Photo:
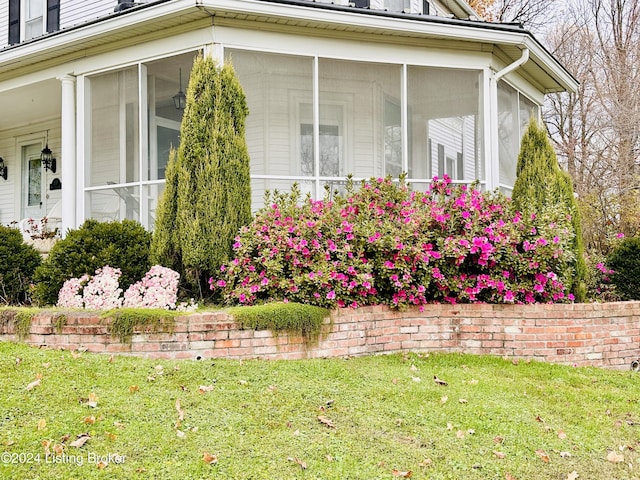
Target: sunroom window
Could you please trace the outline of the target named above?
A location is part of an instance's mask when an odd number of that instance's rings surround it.
[[[138,64],[118,70],[87,76],[85,83],[85,102],[88,108],[88,116],[85,120],[85,192],[85,218],[94,218],[102,221],[129,219],[140,221],[147,228],[153,228],[158,198],[164,187],[165,172],[171,148],[178,148],[180,127],[183,110],[176,108],[173,98],[181,88],[185,91],[196,52],[189,53]]]

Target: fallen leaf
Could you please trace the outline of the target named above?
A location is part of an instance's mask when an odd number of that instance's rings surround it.
[[[81,353],[78,353],[74,351],[72,351],[71,354],[73,359],[76,359],[80,357],[81,355]]]
[[[113,363],[114,357],[114,356],[112,353],[108,358],[108,363]]]
[[[493,449],[493,453],[497,458],[502,459],[504,459],[506,456],[506,454],[502,452],[494,450]]]
[[[569,473],[566,480],[576,480],[579,476],[580,475],[576,472],[578,471],[574,471],[570,473]]]
[[[50,447],[52,442],[49,440],[44,440],[40,443],[43,447],[45,454],[46,455],[50,455]]]
[[[164,372],[164,367],[161,365],[156,365],[155,367],[155,371],[156,371],[158,375],[162,375]]]
[[[441,404],[445,404],[448,400],[448,396],[442,396],[441,399]]]
[[[291,434],[294,436],[298,436],[300,435],[300,431],[301,430],[297,429]]]
[[[468,429],[467,432],[467,434],[472,435],[476,434],[475,433],[475,430],[473,429]]]
[[[3,442],[3,445],[9,447],[7,446],[11,446],[15,444],[16,442],[12,440],[8,440]]]
[[[148,376],[146,377],[148,378],[146,378],[148,382],[154,382],[156,379],[156,377],[152,375]]]
[[[100,469],[104,469],[106,468],[108,464],[101,460],[100,461],[96,463],[97,468]]]
[[[493,442],[497,444],[502,444],[504,442],[504,438],[500,436],[497,436],[493,438]]]
[[[543,423],[545,423],[543,419],[538,415],[537,417],[536,415],[536,421]]]
[[[412,375],[412,380],[415,382],[421,382],[421,378],[419,377],[413,377]]]
[[[447,430],[453,430],[453,424],[449,422],[447,424]]]
[[[325,416],[318,416],[317,419],[319,422],[325,425],[330,428],[335,429],[336,427],[334,423],[328,418]]]
[[[328,462],[332,462],[334,460],[332,456],[330,455],[326,455],[325,458],[327,461]]]
[[[88,397],[88,400],[87,405],[92,408],[97,408],[98,398],[94,392],[91,392]]]
[[[512,364],[517,366],[519,364],[519,360],[518,359],[514,359],[513,361],[512,359]]]
[[[460,398],[459,401],[460,404],[465,404],[469,402],[466,399],[462,398]]]
[[[571,453],[570,452],[562,451],[559,453],[561,458],[567,458],[571,457]]]
[[[129,388],[130,393],[134,393],[139,391],[139,386],[137,385],[131,385]]]
[[[185,438],[186,434],[182,431],[181,430],[177,430],[176,434],[178,437],[179,438]]]
[[[478,384],[478,380],[477,380],[473,378],[468,382],[468,384],[473,385]]]
[[[448,384],[449,383],[445,381],[440,379],[436,376],[434,374],[434,378],[433,379],[436,384],[443,386],[447,386]]]
[[[456,433],[456,437],[460,439],[464,438],[465,436],[465,432],[461,430],[458,430]]]
[[[433,462],[432,461],[430,458],[426,458],[418,465],[422,467],[427,467],[432,465]]]
[[[40,419],[37,424],[37,430],[40,431],[45,430],[47,424],[46,419],[42,418],[44,419]]]
[[[392,471],[392,475],[395,477],[410,478],[412,475],[412,471],[400,471],[396,469],[393,469]]]
[[[275,385],[269,385],[268,388],[269,391],[274,392],[278,389],[277,388]]]
[[[565,432],[561,428],[558,433],[558,438],[562,440],[566,439],[567,436]]]
[[[125,425],[120,422],[116,421],[114,421],[113,425],[117,427],[117,428],[124,429],[125,427]]]
[[[398,382],[398,379],[397,378],[393,378],[392,381],[392,382],[395,386]]]
[[[614,451],[610,451],[608,455],[607,456],[607,460],[610,462],[615,463],[619,463],[624,461],[624,455],[622,454],[618,454],[618,453]]]
[[[46,362],[42,364],[44,368],[49,368],[51,364],[50,362]]]
[[[294,462],[300,466],[302,470],[305,470],[307,467],[306,463],[296,457],[288,457],[288,461]]]
[[[88,434],[84,433],[79,435],[78,435],[76,440],[70,443],[69,446],[74,446],[72,447],[80,448],[91,438]]]
[[[67,441],[70,437],[70,435],[68,434],[66,434],[61,437],[60,442],[63,443],[63,444],[67,442]]]
[[[517,480],[516,477],[512,476],[511,474],[507,472],[505,476],[505,480]]]
[[[28,384],[25,389],[28,391],[29,391],[35,388],[36,387],[40,386],[41,382],[41,379],[39,378],[34,381]]]
[[[21,361],[22,363],[22,359],[21,357],[17,357],[16,356],[15,361],[16,366],[20,365]]]
[[[218,459],[216,455],[205,452],[203,455],[203,460],[206,464],[210,465],[218,463]]]
[[[92,415],[92,416],[85,417],[83,421],[84,423],[92,425],[95,424],[96,420],[95,416]]]
[[[548,463],[550,462],[550,458],[549,457],[544,450],[539,449],[535,451],[536,454],[543,462]]]
[[[105,435],[110,441],[115,441],[117,439],[117,435],[114,434],[109,432],[106,432]]]
[[[241,380],[243,379],[239,380],[239,384],[242,385],[246,385],[248,382],[245,380]]]
[[[410,368],[411,371],[417,371],[418,369],[415,364],[412,364]]]
[[[179,421],[183,421],[184,419],[184,411],[181,409],[180,400],[178,397],[175,402],[175,407],[178,413],[178,419]]]
[[[54,444],[52,448],[54,453],[59,456],[63,454],[64,450],[64,446],[61,444],[57,443],[55,444]]]
[[[207,392],[213,391],[214,387],[214,385],[202,386],[203,385],[199,386],[198,390],[200,394],[203,394]]]

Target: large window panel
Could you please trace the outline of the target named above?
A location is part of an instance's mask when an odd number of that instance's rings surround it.
[[[482,99],[480,95],[481,72],[473,70],[449,69],[430,67],[408,66],[407,83],[409,130],[409,178],[429,180],[435,175],[442,176],[446,174],[456,181],[467,182],[485,179],[484,159],[482,154],[483,134],[481,121],[482,115]]]
[[[90,160],[88,165],[86,183],[91,186],[130,182],[139,180],[139,114],[138,67],[132,67],[127,69],[95,76],[89,78],[89,98],[91,125],[89,142]]]
[[[86,217],[95,219],[101,221],[117,221],[125,219],[132,219],[140,222],[140,187],[115,187],[113,188],[96,190],[87,192],[85,198],[85,205]]]
[[[309,154],[313,154],[308,143],[307,130],[301,125],[313,123],[313,58],[299,56],[247,51],[236,49],[225,49],[226,57],[233,65],[246,96],[249,109],[249,114],[246,120],[246,137],[251,163],[251,175],[309,176],[315,174],[314,165],[309,163]]]
[[[384,64],[328,59],[320,58],[319,62],[320,172],[321,177],[344,177],[349,173],[360,179],[389,174],[396,176],[400,173],[402,156],[400,101],[401,97],[401,66]]]

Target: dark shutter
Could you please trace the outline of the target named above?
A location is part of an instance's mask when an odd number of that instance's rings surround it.
[[[11,44],[15,44],[20,42],[20,0],[9,0],[9,15],[8,42],[11,46]]]
[[[428,1],[429,0],[423,0],[423,14],[425,15],[429,15],[430,13],[430,5]]]
[[[358,8],[369,8],[370,6],[370,0],[355,0],[355,6]]]
[[[47,21],[46,30],[48,33],[53,32],[59,30],[60,10],[60,0],[47,0]]]

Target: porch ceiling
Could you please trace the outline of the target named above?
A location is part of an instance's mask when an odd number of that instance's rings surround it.
[[[9,130],[17,126],[31,125],[55,118],[59,118],[61,114],[61,84],[56,78],[28,85],[16,88],[10,91],[0,92],[0,103],[4,114],[0,116],[0,131]]]

